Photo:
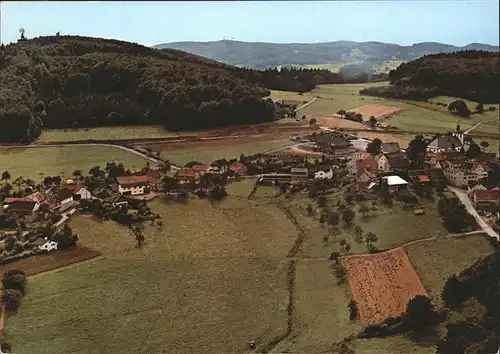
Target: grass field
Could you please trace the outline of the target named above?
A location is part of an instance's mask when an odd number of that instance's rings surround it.
[[[183,165],[190,161],[196,161],[208,164],[218,159],[223,158],[229,159],[234,158],[239,158],[240,154],[250,155],[265,152],[294,144],[290,139],[285,139],[265,141],[244,142],[240,142],[232,138],[231,141],[206,141],[195,145],[191,144],[184,146],[180,144],[172,145],[165,145],[164,148],[160,148],[162,156],[174,163]]]
[[[145,159],[137,155],[118,148],[106,146],[66,146],[64,147],[17,148],[0,148],[0,165],[2,170],[8,170],[14,179],[21,176],[35,180],[40,180],[43,175],[62,175],[67,178],[71,177],[73,171],[77,169],[81,170],[85,173],[94,166],[98,165],[104,167],[107,161],[123,162],[126,168],[134,169],[143,167],[146,163]]]
[[[186,132],[179,133],[166,131],[162,126],[114,126],[112,127],[105,127],[91,128],[86,131],[84,129],[63,131],[65,129],[51,129],[43,130],[41,135],[38,141],[42,142],[59,141],[69,141],[93,139],[100,140],[123,139],[150,138],[156,138],[183,135],[197,134],[192,132],[184,133]]]
[[[201,353],[244,352],[249,340],[266,341],[284,332],[286,323],[287,294],[285,275],[287,266],[283,259],[297,236],[294,227],[282,213],[272,206],[256,206],[246,200],[230,197],[219,205],[205,200],[191,199],[185,204],[168,203],[158,200],[151,202],[152,211],[162,214],[165,226],[162,231],[156,226],[146,225],[146,244],[140,249],[134,247],[134,239],[125,228],[111,222],[100,223],[88,216],[76,216],[70,224],[78,234],[82,245],[96,248],[103,253],[104,259],[66,270],[36,276],[29,279],[29,289],[18,314],[7,318],[7,340],[12,343],[16,353],[26,354],[87,353]]]
[[[283,91],[277,90],[270,90],[271,93],[269,97],[270,98],[276,101],[276,100],[281,101],[281,100],[290,101],[295,101],[304,103],[311,99],[311,98],[308,93],[300,94],[296,92]]]
[[[479,234],[460,238],[442,239],[428,241],[407,246],[404,248],[413,266],[419,275],[421,280],[429,295],[438,306],[442,306],[441,291],[447,278],[454,274],[459,273],[471,265],[481,257],[485,257],[494,251],[493,247],[486,238],[487,237]]]

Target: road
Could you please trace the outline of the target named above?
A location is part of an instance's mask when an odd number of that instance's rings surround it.
[[[473,126],[467,130],[463,132],[465,133],[463,134],[468,134],[468,133],[476,128],[483,123],[485,122],[479,122],[477,123]]]
[[[469,213],[475,218],[482,230],[490,236],[497,239],[497,241],[500,241],[500,237],[498,233],[493,230],[482,218],[478,213],[474,207],[473,203],[469,198],[466,192],[455,187],[449,186],[447,187],[452,190],[464,205]]]
[[[317,98],[314,98],[312,99],[306,103],[302,105],[295,109],[295,112],[298,112],[299,110],[304,108],[311,104],[317,100]]]

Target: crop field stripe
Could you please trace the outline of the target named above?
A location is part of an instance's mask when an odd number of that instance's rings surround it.
[[[366,325],[380,323],[386,318],[399,316],[403,313],[409,300],[417,295],[428,295],[402,247],[400,247],[383,253],[351,256],[342,258],[342,263],[346,269],[351,293],[353,298],[357,303],[361,324]]]

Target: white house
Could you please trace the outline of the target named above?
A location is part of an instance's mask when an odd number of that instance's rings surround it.
[[[388,176],[382,177],[382,179],[387,181],[387,184],[389,188],[389,190],[395,190],[403,188],[407,188],[408,182],[399,176],[395,175],[390,175],[392,176]]]
[[[118,187],[118,192],[124,195],[137,195],[146,194],[150,192],[149,187],[149,180],[150,182],[149,176],[145,175],[139,176],[125,176],[117,177]]]
[[[427,147],[427,151],[430,152],[437,153],[451,151],[460,151],[464,143],[459,139],[461,138],[454,135],[447,135],[445,136],[440,136],[431,141]]]
[[[58,243],[54,241],[49,240],[46,238],[38,238],[34,243],[38,248],[40,250],[49,252],[58,249]]]
[[[477,174],[479,179],[488,177],[488,172],[492,171],[492,169],[487,165],[483,163],[474,163],[471,168],[471,172],[475,173]]]
[[[94,198],[90,191],[87,188],[83,187],[82,187],[72,196],[65,199],[61,201],[61,204],[65,204],[71,201],[77,199],[73,196],[77,196],[78,199],[77,200],[89,199],[93,199]]]
[[[475,173],[471,172],[467,172],[461,169],[453,168],[447,168],[442,170],[448,182],[452,185],[459,187],[468,187],[470,181],[476,182],[480,179],[479,175]]]
[[[317,172],[316,171],[314,178],[317,179],[321,180],[328,179],[332,179],[333,177],[333,171],[331,168],[329,171],[325,171],[321,170]]]

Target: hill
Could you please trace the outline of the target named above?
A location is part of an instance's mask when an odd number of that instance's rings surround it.
[[[459,97],[482,103],[500,103],[500,89],[498,85],[500,81],[500,53],[472,50],[458,52],[429,55],[411,62],[401,64],[398,68],[389,72],[390,86],[382,88],[372,87],[359,92],[365,94],[396,98],[404,98],[420,100],[426,100],[432,97],[441,95]]]
[[[172,49],[159,50],[123,41],[75,36],[49,36],[31,39],[0,47],[0,78],[2,85],[0,96],[0,141],[32,141],[38,137],[42,128],[88,127],[139,124],[162,124],[168,131],[201,129],[231,124],[245,124],[272,121],[275,117],[274,103],[262,98],[270,93],[264,86],[285,90],[309,91],[319,83],[333,83],[339,81],[339,76],[327,71],[307,70],[278,72],[274,70],[264,72],[237,68],[195,55]]]
[[[199,55],[232,65],[254,68],[266,68],[280,66],[324,64],[331,63],[349,63],[361,61],[375,65],[390,60],[411,61],[429,54],[453,52],[463,50],[479,50],[498,51],[500,47],[477,43],[472,43],[462,47],[432,42],[417,43],[410,46],[402,46],[395,44],[376,42],[364,42],[342,41],[304,44],[298,43],[262,43],[223,40],[210,42],[178,42],[159,44],[154,48],[168,48],[181,50]]]

